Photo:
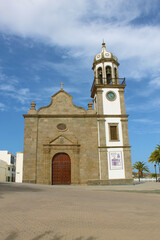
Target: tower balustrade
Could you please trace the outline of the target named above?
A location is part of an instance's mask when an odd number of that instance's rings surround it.
[[[99,85],[99,86],[103,85],[103,87],[106,86],[112,85],[110,86],[117,85],[122,85],[126,86],[126,79],[124,78],[111,78],[108,82],[108,79],[106,78],[94,78],[93,85],[92,83],[91,93],[93,90],[95,85]]]

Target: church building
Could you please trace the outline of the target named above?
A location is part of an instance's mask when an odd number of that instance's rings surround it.
[[[63,90],[63,84],[61,84],[61,89],[51,97],[51,103],[47,106],[42,107],[36,110],[34,101],[31,103],[31,107],[27,114],[23,115],[25,119],[24,144],[23,181],[27,183],[50,184],[98,184],[102,185],[115,184],[133,184],[132,175],[131,157],[128,133],[128,124],[127,120],[128,116],[125,111],[124,89],[126,85],[124,79],[119,78],[118,65],[119,67],[118,59],[111,53],[106,50],[104,41],[102,44],[102,51],[94,57],[93,65],[94,79],[91,89],[91,97],[94,103],[88,102],[88,111],[73,104],[72,96]]]

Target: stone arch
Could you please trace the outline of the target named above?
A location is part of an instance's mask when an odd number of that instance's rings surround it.
[[[107,84],[111,84],[112,82],[112,71],[111,66],[108,66],[107,64],[106,69],[106,74]]]
[[[103,78],[102,67],[99,67],[97,70],[98,82],[99,84],[103,84]]]

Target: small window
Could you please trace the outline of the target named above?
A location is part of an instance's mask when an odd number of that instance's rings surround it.
[[[11,164],[14,164],[14,157],[15,156],[11,155]]]
[[[57,125],[57,129],[61,131],[63,131],[67,129],[66,125],[64,123],[60,123]]]
[[[8,171],[10,171],[10,167],[8,167]]]
[[[109,126],[110,130],[110,141],[118,141],[119,140],[118,137],[118,124],[114,124]]]

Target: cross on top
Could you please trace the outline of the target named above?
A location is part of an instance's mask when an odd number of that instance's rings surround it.
[[[63,87],[64,83],[60,83],[61,87],[61,90],[63,90]]]

